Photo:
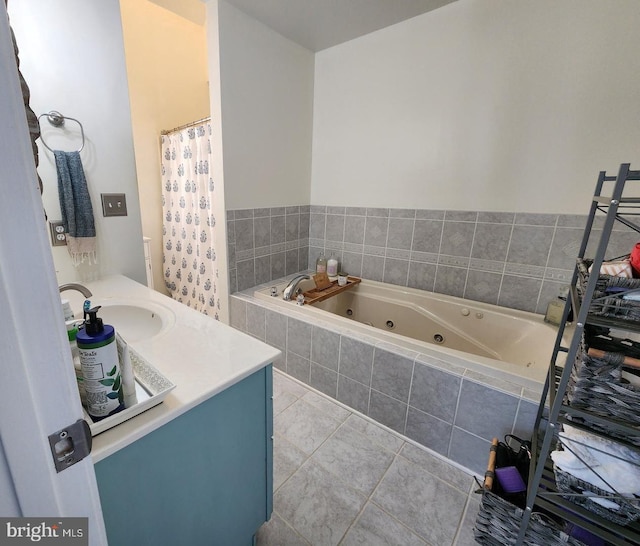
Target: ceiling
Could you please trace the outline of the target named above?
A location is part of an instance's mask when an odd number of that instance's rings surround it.
[[[150,2],[158,5],[168,10],[201,26],[205,25],[206,13],[205,3],[200,0],[147,0]]]
[[[291,40],[314,52],[322,50],[441,7],[456,0],[225,0],[230,4]],[[204,4],[199,0],[149,0],[157,4],[199,24],[203,24],[205,16]]]
[[[291,40],[314,52],[322,50],[441,7],[455,0],[225,0],[230,4]]]

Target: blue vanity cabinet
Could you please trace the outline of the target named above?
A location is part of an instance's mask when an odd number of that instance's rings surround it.
[[[273,452],[272,369],[269,365],[216,395],[156,430],[95,464],[95,468],[109,544],[115,546],[172,545],[190,545],[251,546],[256,530],[271,516],[273,493]]]

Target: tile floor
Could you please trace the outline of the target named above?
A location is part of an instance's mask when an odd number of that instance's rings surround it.
[[[392,545],[466,546],[474,544],[472,527],[478,510],[479,496],[472,492],[476,487],[472,475],[349,410],[274,368],[274,510],[272,519],[258,531],[257,546]]]

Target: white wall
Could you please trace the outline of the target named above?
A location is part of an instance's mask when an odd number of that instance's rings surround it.
[[[161,131],[209,116],[209,102],[206,34],[204,24],[198,24],[152,2],[136,0],[120,0],[123,26],[136,163],[143,234],[150,237],[155,289],[166,294],[162,263],[163,254],[162,227],[163,222],[159,140]],[[182,1],[179,7],[175,1],[162,0],[168,7],[189,9],[198,14],[201,9],[203,20],[205,6],[197,0]]]
[[[314,53],[294,43],[225,2],[220,0],[218,12],[220,35],[220,65],[226,209],[236,209],[308,204],[310,195],[314,64]]]
[[[86,143],[81,155],[93,205],[98,241],[98,268],[83,269],[80,273],[73,268],[66,247],[52,248],[59,283],[110,273],[121,273],[145,283],[145,270],[139,207],[132,139],[130,114],[119,7],[118,0],[103,0],[99,2],[87,2],[83,0],[22,0],[10,3],[9,14],[20,50],[21,70],[31,90],[31,106],[37,115],[54,109],[80,120],[84,127]],[[58,197],[55,164],[52,153],[39,144],[40,164],[38,171],[44,183],[43,202],[50,221],[61,219]],[[49,147],[67,150],[78,149],[77,126],[68,121],[67,132],[52,128],[44,118],[41,124]],[[129,212],[127,217],[102,218],[100,193],[125,193]]]
[[[211,173],[216,184],[222,184],[217,187],[216,192],[221,199],[212,202],[212,212],[216,218],[225,218],[226,188],[226,182],[224,172],[222,124],[214,121],[222,119],[221,84],[220,39],[219,35],[220,25],[219,0],[206,0],[207,40],[210,106],[212,122],[212,161]],[[228,269],[229,264],[227,248],[227,223],[223,222],[215,227],[214,234],[214,246],[217,250],[217,263],[218,287],[221,299],[225,302],[219,313],[219,320],[230,325],[229,300],[230,291]]]
[[[355,206],[563,213],[586,213],[599,170],[616,170],[622,161],[640,167],[640,32],[640,10],[637,0],[606,2],[599,0],[512,0],[508,1],[460,0],[442,8],[344,44],[319,52],[316,56],[311,204]]]

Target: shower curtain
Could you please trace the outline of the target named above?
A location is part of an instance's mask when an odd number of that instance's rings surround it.
[[[162,195],[163,213],[163,265],[165,285],[173,298],[205,314],[219,319],[221,312],[221,300],[218,285],[219,273],[214,245],[216,226],[216,219],[213,213],[213,204],[216,197],[215,184],[211,174],[211,121],[206,121],[197,125],[175,130],[161,137],[162,164],[161,169],[163,191]]]

